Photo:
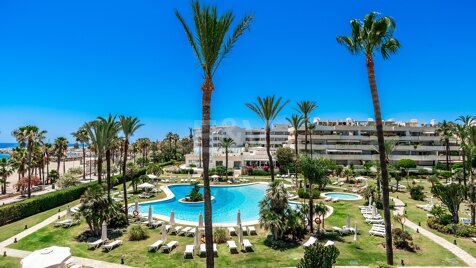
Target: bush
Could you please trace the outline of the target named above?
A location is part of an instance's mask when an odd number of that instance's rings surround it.
[[[148,231],[146,226],[139,224],[132,224],[128,229],[129,236],[129,240],[131,241],[135,241],[144,240],[148,238]]]
[[[423,194],[424,187],[420,185],[413,187],[410,190],[410,195],[413,200],[416,200],[423,201],[425,197],[424,192]]]
[[[228,239],[228,233],[226,229],[224,228],[215,228],[213,232],[213,238],[214,242],[219,244],[221,243],[225,243]]]
[[[408,232],[403,230],[399,228],[396,228],[392,230],[392,237],[394,246],[399,249],[402,249],[414,252],[417,250],[417,246],[412,242],[410,242],[414,239],[412,237]]]
[[[439,222],[435,219],[431,218],[427,220],[427,224],[429,227],[442,233],[448,234],[452,234],[459,237],[472,237],[476,236],[476,226],[467,225],[461,224],[460,223],[456,224],[450,223],[446,225]]]
[[[304,257],[300,261],[297,266],[299,268],[313,268],[317,267],[322,268],[332,268],[332,267],[340,253],[338,249],[334,246],[326,246],[326,247],[319,243],[315,243],[315,244],[305,249]]]
[[[79,179],[75,178],[71,173],[67,173],[60,177],[60,178],[57,183],[62,188],[66,188],[74,186],[78,184],[79,184]]]
[[[256,169],[252,171],[252,176],[268,176],[269,174],[269,172],[265,170]]]
[[[67,173],[69,173],[73,175],[80,175],[84,172],[83,171],[82,167],[72,167],[70,168],[69,168]]]
[[[299,188],[297,192],[298,196],[301,198],[309,198],[309,193],[306,189],[302,188]],[[313,198],[318,198],[320,195],[320,191],[317,189],[313,189]]]
[[[284,250],[298,247],[298,243],[293,240],[285,240],[277,239],[279,240],[274,239],[273,235],[268,235],[266,239],[264,241],[264,245],[271,248],[275,250]]]

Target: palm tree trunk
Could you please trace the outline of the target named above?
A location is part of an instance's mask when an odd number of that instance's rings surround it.
[[[463,182],[466,189],[467,185],[466,171],[465,152],[464,148],[462,148],[462,155],[463,171]],[[466,201],[468,197],[467,196],[467,191],[465,191],[465,199]]]
[[[128,147],[129,143],[128,138],[125,138],[124,145],[124,159],[122,165],[123,184],[123,192],[125,208],[124,211],[127,219],[128,216],[128,205],[127,196],[126,177],[126,165],[127,159]]]
[[[307,118],[303,119],[305,120],[304,125],[305,123],[305,152],[307,153],[308,138],[307,134],[308,136],[308,129]]]
[[[312,187],[312,183],[310,179],[309,181],[309,220],[310,232],[313,233],[313,198]]]
[[[225,148],[225,173],[226,180],[228,180],[228,148]]]
[[[384,139],[383,126],[377,87],[375,77],[374,68],[374,64],[373,59],[370,53],[366,58],[366,64],[368,73],[368,77],[372,98],[376,122],[377,137],[378,141],[379,157],[381,169],[382,177],[381,184],[382,182],[383,201],[385,229],[387,235],[385,236],[386,244],[386,252],[387,264],[393,265],[393,249],[391,231],[391,218],[389,206],[389,186],[387,166],[385,152]]]
[[[106,152],[106,173],[107,185],[107,189],[108,197],[110,197],[111,183],[110,177],[111,167],[111,153],[110,149],[107,149]]]
[[[82,149],[83,153],[83,180],[87,179],[86,178],[86,152],[85,147],[83,142],[82,148],[83,150]]]
[[[312,159],[313,154],[313,150],[312,139],[312,131],[311,129],[309,134],[310,144],[310,149],[311,153],[310,154]]]
[[[469,173],[471,186],[470,191],[470,204],[471,210],[471,225],[475,225],[475,217],[476,213],[475,200],[475,196],[474,198],[475,192],[474,179],[471,165],[470,168]]]
[[[269,161],[269,165],[271,174],[271,179],[273,183],[274,181],[274,165],[272,157],[270,150],[270,128],[269,123],[267,123],[266,128],[266,148]]]
[[[59,171],[61,164],[61,156],[59,155],[57,155],[57,166],[56,170],[58,175],[59,175]]]
[[[211,195],[210,191],[209,170],[210,154],[209,156],[210,136],[210,124],[211,102],[211,98],[214,87],[213,82],[211,78],[206,78],[201,88],[203,92],[202,101],[202,144],[203,148],[202,152],[203,166],[204,194],[205,225],[206,253],[206,264],[207,268],[213,268],[214,266],[213,239]]]
[[[49,159],[47,159],[46,165],[47,171],[46,180],[47,178],[47,183],[51,182],[50,181],[49,176]]]
[[[31,148],[29,148],[28,151],[28,190],[27,188],[28,198],[32,197],[31,196],[31,168],[32,156]]]
[[[98,181],[98,182],[101,186],[102,182],[102,165],[103,159],[102,161],[102,156],[98,156],[97,165]]]
[[[296,181],[296,185],[297,187],[298,179],[298,160],[299,156],[298,147],[298,133],[296,129],[295,131],[295,152],[296,156],[295,163],[295,173]]]
[[[449,165],[449,139],[445,139],[445,143],[446,157],[446,170],[450,170]]]

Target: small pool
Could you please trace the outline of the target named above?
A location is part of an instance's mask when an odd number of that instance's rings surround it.
[[[330,193],[325,193],[321,195],[325,197],[337,198],[340,200],[345,200],[350,201],[359,200],[363,198],[360,195],[348,193],[338,192],[332,192]]]
[[[264,184],[247,184],[249,185],[231,186],[211,186],[211,195],[215,198],[212,201],[212,218],[213,224],[232,224],[236,223],[237,214],[237,210],[240,209],[242,222],[258,221],[259,217],[259,202],[263,200],[265,191],[268,186]],[[167,200],[147,202],[139,204],[139,212],[144,214],[148,213],[149,206],[151,206],[153,214],[157,214],[161,216],[169,217],[172,209],[174,209],[175,215],[175,219],[190,222],[198,222],[198,217],[200,212],[204,213],[204,203],[198,203],[192,204],[179,202],[179,200],[189,194],[193,186],[189,185],[171,185],[167,187],[174,194],[173,198]],[[203,187],[199,191],[203,193]]]

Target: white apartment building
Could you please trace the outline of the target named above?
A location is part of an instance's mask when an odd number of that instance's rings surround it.
[[[361,165],[368,161],[378,160],[378,154],[376,150],[377,142],[375,123],[372,119],[361,121],[355,121],[350,118],[343,120],[321,120],[318,118],[314,119],[315,128],[308,139],[308,152],[314,156],[324,156],[333,160],[338,164],[347,165],[353,163],[356,165]],[[395,162],[403,158],[415,160],[419,167],[431,167],[446,160],[446,154],[445,147],[440,140],[434,120],[429,124],[421,123],[414,119],[407,122],[399,122],[391,119],[384,122],[384,133],[386,140],[396,140],[396,148],[389,157],[390,161]],[[450,160],[453,162],[461,161],[461,156],[460,149],[455,140],[450,140]],[[298,130],[298,151],[305,151],[305,144],[304,129]],[[295,147],[294,129],[290,127],[290,133],[287,146],[294,149]]]

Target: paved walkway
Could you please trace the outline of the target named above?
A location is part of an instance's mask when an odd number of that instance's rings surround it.
[[[405,225],[415,231],[418,229],[419,233],[424,236],[431,240],[440,245],[447,250],[451,252],[471,267],[476,267],[476,259],[468,253],[456,245],[437,235],[423,228],[412,222],[406,218]],[[393,197],[390,197],[394,200],[395,206],[394,214],[404,215],[404,209],[405,205],[403,201]]]

